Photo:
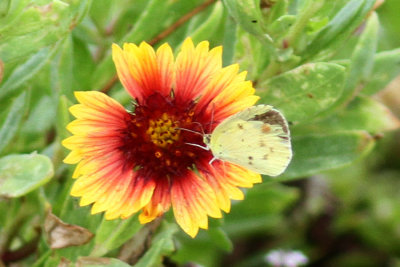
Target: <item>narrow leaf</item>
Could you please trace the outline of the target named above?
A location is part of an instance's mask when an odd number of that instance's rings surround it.
[[[207,233],[210,237],[210,238],[215,245],[227,252],[231,252],[233,248],[233,244],[231,240],[228,236],[226,232],[220,227],[210,227]]]
[[[263,34],[264,32],[262,28],[263,23],[263,19],[260,8],[260,0],[223,0],[224,5],[226,6],[230,14],[244,29],[250,33],[258,36]]]
[[[316,36],[311,43],[307,46],[307,50],[304,54],[304,60],[305,60],[314,55],[317,55],[320,51],[325,50],[339,43],[349,36],[360,24],[372,7],[376,0],[351,0],[344,6],[342,8],[335,16]]]
[[[227,18],[225,23],[225,27],[223,45],[223,65],[226,66],[232,64],[233,59],[235,52],[235,47],[237,36],[237,31],[236,24],[233,20],[232,18]]]
[[[370,76],[372,71],[377,44],[377,37],[378,33],[379,23],[377,15],[374,12],[370,17],[362,34],[355,48],[352,56],[350,60],[350,64],[345,86],[343,93],[341,97],[335,105],[338,106],[347,102],[351,100],[357,93],[360,90],[359,85],[364,83],[365,80]]]
[[[288,168],[283,175],[277,178],[278,181],[289,180],[309,176],[327,170],[342,167],[351,163],[360,158],[370,151],[374,144],[374,140],[366,131],[350,131],[348,132],[343,132],[330,134],[295,136],[292,139],[292,145],[294,157]]]
[[[262,14],[260,7],[260,0],[222,0],[227,9],[229,13],[237,22],[246,31],[256,36],[264,44],[266,48],[272,52],[275,50],[273,45],[273,41],[269,35],[265,32],[263,28],[264,22]]]
[[[4,41],[0,43],[0,57],[6,64],[23,58],[45,47],[51,46],[69,34],[71,28],[76,25],[71,25],[71,14],[69,8],[71,6],[63,1],[42,1],[44,3],[37,3],[41,1],[28,1],[24,4],[22,12],[13,20],[8,22],[5,26],[0,28],[0,34]]]
[[[219,24],[221,23],[223,16],[223,12],[224,10],[222,5],[219,1],[214,6],[214,7],[211,13],[207,19],[201,23],[199,27],[193,31],[187,34],[190,35],[195,43],[197,43],[201,41],[209,39],[210,35],[211,37],[217,29]]]
[[[51,50],[47,47],[40,50],[26,61],[26,62],[17,67],[11,74],[8,78],[0,87],[0,100],[4,98],[10,94],[15,92],[18,88],[20,86],[25,82],[32,78],[44,65],[47,61],[51,54]]]
[[[1,84],[4,74],[4,64],[0,59],[0,84]]]
[[[97,256],[101,256],[114,249],[119,247],[133,236],[143,226],[139,222],[137,216],[133,216],[128,219],[122,220],[121,219],[115,220],[108,220],[104,219],[101,223],[96,232],[95,247],[92,252],[92,255]]]
[[[172,251],[174,247],[172,240],[173,235],[177,230],[176,224],[167,224],[165,221],[160,231],[154,239],[150,248],[140,260],[133,266],[138,267],[142,267],[159,266],[163,253]]]
[[[305,125],[303,129],[295,129],[296,134],[300,134],[300,131],[305,132],[323,133],[336,131],[355,130],[364,130],[372,134],[380,133],[397,129],[400,127],[400,120],[394,116],[388,108],[384,105],[369,97],[359,96],[351,102],[346,108],[319,122],[314,123],[311,125]]]
[[[375,55],[373,69],[370,76],[366,80],[366,85],[362,92],[365,94],[371,95],[376,93],[381,90],[392,80],[398,75],[400,74],[400,49],[396,49],[394,50],[381,52]]]
[[[5,148],[15,135],[18,129],[20,123],[24,114],[24,107],[27,102],[27,94],[28,93],[24,92],[17,97],[13,99],[9,110],[4,110],[7,114],[5,120],[0,126],[0,153]]]
[[[264,177],[264,183],[258,185],[246,192],[246,196],[244,200],[236,203],[229,214],[226,214],[222,227],[228,234],[232,238],[237,238],[251,235],[255,235],[261,231],[264,233],[269,230],[274,232],[278,230],[277,226],[283,224],[285,219],[284,211],[294,203],[299,196],[298,191],[294,188],[290,188],[279,184],[275,184],[272,186]]]

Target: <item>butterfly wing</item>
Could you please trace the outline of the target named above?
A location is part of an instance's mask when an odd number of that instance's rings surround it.
[[[214,156],[221,160],[230,162],[242,166],[259,173],[272,176],[276,176],[280,174],[285,170],[291,159],[292,155],[288,126],[286,120],[280,112],[267,105],[259,105],[244,110],[228,118],[218,125],[212,133],[209,145]]]

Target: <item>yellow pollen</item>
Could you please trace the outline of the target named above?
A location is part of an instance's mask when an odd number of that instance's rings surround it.
[[[163,113],[159,119],[155,120],[149,120],[149,128],[145,131],[149,136],[151,141],[156,145],[160,147],[164,148],[178,140],[179,136],[180,130],[176,129],[178,127],[178,123],[171,118],[167,113]],[[155,156],[157,157],[157,151]]]

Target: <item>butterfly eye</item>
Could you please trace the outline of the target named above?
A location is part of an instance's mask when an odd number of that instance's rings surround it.
[[[205,135],[204,136],[204,142],[205,144],[209,144],[211,140],[211,135],[207,134]]]

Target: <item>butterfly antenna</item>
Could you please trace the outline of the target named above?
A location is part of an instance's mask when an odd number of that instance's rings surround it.
[[[186,143],[184,144],[190,145],[201,148],[208,151],[211,149],[207,146],[202,146],[198,144],[192,143]]]
[[[194,121],[190,123],[197,124],[200,128],[201,130],[203,135],[205,135],[204,129],[202,124],[200,122]]]
[[[175,129],[186,131],[196,134],[204,136],[202,135],[205,135],[199,132],[184,128],[176,127]]]

